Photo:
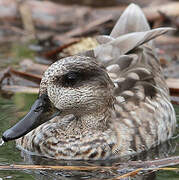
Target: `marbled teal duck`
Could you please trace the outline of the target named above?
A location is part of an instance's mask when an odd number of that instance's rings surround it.
[[[152,39],[171,30],[171,28],[161,28],[150,30],[149,26],[145,17],[140,8],[132,3],[125,11],[120,18],[109,36],[100,36],[96,38],[100,45],[96,48],[90,51],[61,59],[50,66],[44,74],[40,85],[39,96],[33,105],[29,113],[18,123],[3,134],[4,141],[8,141],[13,139],[17,139],[17,145],[22,148],[50,158],[77,160],[81,159],[86,160],[98,160],[115,158],[137,153],[147,150],[163,142],[172,137],[176,124],[176,119],[174,110],[171,103],[168,88],[165,82],[159,62],[156,56]]]

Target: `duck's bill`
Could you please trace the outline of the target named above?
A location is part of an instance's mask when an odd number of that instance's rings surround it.
[[[25,135],[29,132],[45,122],[60,114],[60,112],[56,109],[51,107],[50,102],[47,96],[45,95],[43,95],[39,97],[32,106],[30,111],[29,112],[25,117],[12,127],[4,132],[2,138],[5,142],[12,140],[17,139]]]

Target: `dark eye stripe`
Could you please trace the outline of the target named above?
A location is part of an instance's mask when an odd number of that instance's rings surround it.
[[[62,79],[62,85],[66,87],[71,87],[75,85],[76,83],[82,79],[81,75],[77,72],[69,72],[69,73],[63,76]]]
[[[104,76],[103,71],[93,70],[78,70],[76,71],[71,71],[66,74],[63,75],[59,77],[56,77],[55,82],[56,84],[57,82],[60,86],[67,87],[77,87],[81,85],[86,81],[92,80],[91,79],[101,75]]]

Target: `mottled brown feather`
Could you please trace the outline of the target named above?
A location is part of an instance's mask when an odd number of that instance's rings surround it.
[[[61,110],[62,114],[36,128],[24,137],[17,140],[17,144],[25,149],[36,152],[45,156],[57,159],[80,159],[87,160],[106,159],[119,157],[141,152],[159,144],[172,137],[176,124],[176,120],[175,113],[170,101],[169,91],[164,79],[160,65],[150,40],[171,30],[170,28],[162,28],[150,30],[145,17],[139,7],[133,4],[129,6],[119,20],[109,36],[97,37],[100,45],[93,50],[81,54],[77,56],[73,56],[62,59],[51,65],[45,73],[40,86],[40,95],[47,93],[51,102],[56,108]],[[78,81],[78,86],[70,86],[65,87],[60,79],[66,74],[79,69],[84,72],[84,77]],[[58,81],[55,80],[58,76]]]

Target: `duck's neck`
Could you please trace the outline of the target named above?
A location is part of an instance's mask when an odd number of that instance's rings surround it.
[[[106,130],[109,126],[109,123],[111,114],[110,109],[106,108],[104,108],[98,111],[95,111],[82,114],[82,115],[77,117],[78,120],[77,120],[80,125],[81,125],[82,129],[91,130],[89,129],[93,130],[97,130],[102,131]]]

